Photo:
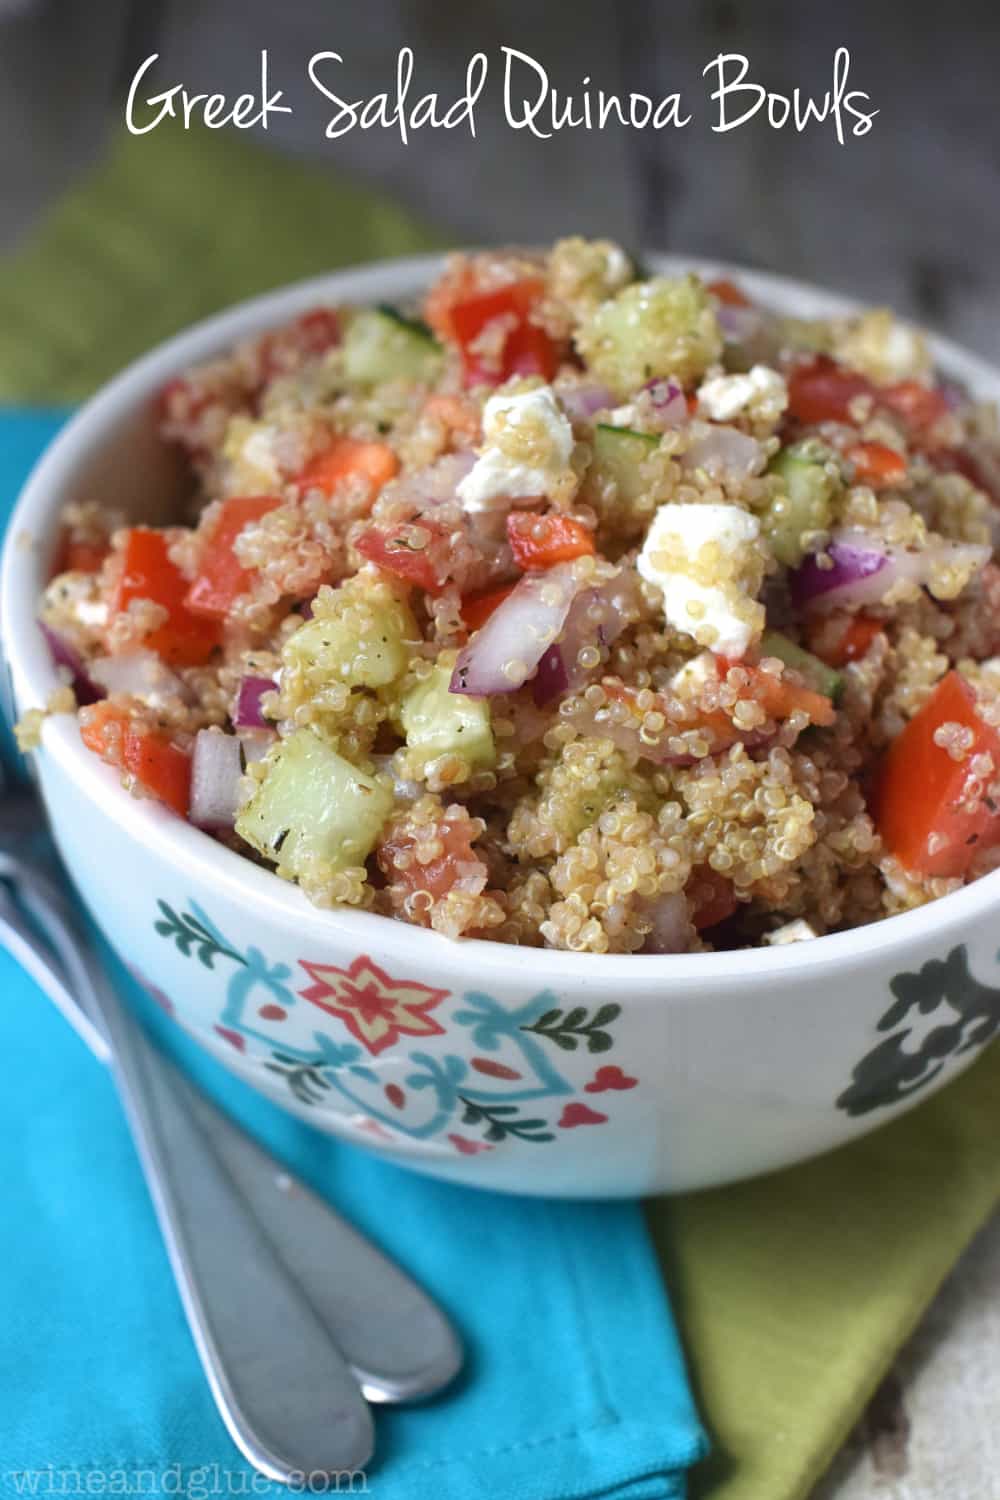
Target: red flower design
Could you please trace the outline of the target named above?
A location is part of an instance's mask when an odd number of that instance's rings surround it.
[[[619,1091],[628,1090],[637,1086],[638,1079],[626,1074],[618,1067],[613,1065],[599,1067],[593,1080],[584,1086],[585,1092],[596,1093],[611,1090]]]
[[[448,1139],[460,1154],[467,1155],[474,1155],[489,1151],[493,1149],[490,1145],[483,1142],[473,1141],[458,1134],[448,1134]]]
[[[414,981],[392,979],[366,955],[361,955],[346,969],[298,960],[315,983],[301,992],[303,998],[344,1021],[350,1032],[371,1054],[376,1055],[397,1041],[401,1035],[426,1036],[444,1033],[444,1028],[427,1013],[448,996],[449,990],[432,988]]]
[[[558,1123],[559,1127],[565,1129],[588,1125],[594,1125],[607,1122],[609,1116],[593,1110],[582,1102],[575,1101],[566,1104]]]

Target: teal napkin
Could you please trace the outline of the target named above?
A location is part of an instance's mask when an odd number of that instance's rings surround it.
[[[705,1449],[654,1253],[636,1204],[567,1204],[475,1193],[414,1176],[334,1142],[265,1102],[184,1039],[106,949],[113,976],[165,1049],[262,1143],[407,1267],[448,1308],[467,1346],[469,1367],[456,1388],[424,1407],[377,1411],[377,1456],[351,1491],[391,1500],[566,1500],[591,1496],[644,1500],[684,1496],[686,1469]],[[4,1411],[0,1494],[134,1493],[190,1496],[286,1493],[252,1473],[230,1443],[207,1392],[180,1308],[149,1201],[109,1079],[30,981],[0,951],[0,1056],[6,1061],[0,1127],[4,1267],[0,1280],[0,1402]],[[60,412],[0,413],[0,521],[6,515],[29,463],[60,424]]]

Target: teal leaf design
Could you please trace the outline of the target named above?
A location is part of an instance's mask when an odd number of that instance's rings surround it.
[[[542,1143],[554,1140],[555,1136],[548,1128],[548,1122],[540,1118],[527,1118],[518,1115],[517,1105],[487,1104],[475,1102],[460,1094],[458,1098],[463,1107],[462,1123],[467,1126],[485,1125],[484,1140],[496,1144],[509,1136],[531,1143]]]
[[[213,970],[216,957],[226,957],[241,965],[247,964],[244,957],[226,945],[220,934],[198,916],[190,912],[177,912],[166,902],[161,899],[156,902],[162,918],[154,922],[154,930],[161,936],[174,942],[179,952],[185,957],[195,956],[209,970]]]
[[[329,1091],[330,1085],[323,1076],[315,1061],[304,1062],[290,1055],[275,1051],[272,1055],[273,1060],[264,1064],[265,1068],[283,1077],[294,1097],[301,1103],[311,1107],[321,1102],[324,1093]]]
[[[601,1005],[589,1018],[585,1007],[574,1007],[565,1012],[559,1009],[548,1010],[531,1023],[522,1025],[520,1029],[546,1039],[564,1051],[575,1051],[580,1043],[584,1043],[589,1054],[608,1052],[613,1044],[613,1038],[606,1028],[616,1020],[621,1012],[621,1006],[615,1003]]]

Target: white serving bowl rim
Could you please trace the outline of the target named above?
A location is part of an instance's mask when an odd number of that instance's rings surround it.
[[[868,925],[787,946],[684,955],[591,955],[465,939],[456,942],[390,918],[347,908],[329,911],[314,907],[297,888],[228,849],[148,800],[137,800],[122,788],[116,773],[83,747],[74,719],[61,714],[45,720],[43,750],[105,814],[176,871],[179,882],[215,885],[314,942],[335,937],[409,964],[419,955],[429,969],[477,972],[528,962],[539,983],[569,983],[608,990],[628,983],[636,993],[654,994],[660,1003],[698,988],[740,987],[778,977],[804,980],[837,966],[848,969],[938,935],[944,948],[951,934],[996,911],[1000,901],[1000,869],[928,905]],[[81,406],[35,465],[10,520],[0,571],[0,630],[19,708],[43,705],[60,683],[40,631],[34,625],[45,545],[52,517],[48,512],[82,456],[172,376],[253,332],[279,323],[321,300],[375,300],[404,295],[429,282],[441,267],[442,256],[428,255],[380,262],[312,278],[246,301],[194,325],[134,361]],[[646,262],[669,273],[692,268],[706,276],[737,276],[753,296],[794,314],[817,317],[857,311],[858,302],[793,280],[698,256],[649,255]],[[966,382],[979,395],[1000,399],[1000,371],[946,339],[933,337],[934,354],[941,367]]]

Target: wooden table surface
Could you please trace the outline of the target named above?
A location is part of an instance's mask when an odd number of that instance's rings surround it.
[[[0,244],[13,242],[101,147],[109,107],[144,56],[160,52],[158,83],[237,93],[255,85],[261,47],[268,48],[273,84],[285,88],[297,111],[269,133],[270,144],[365,175],[462,240],[537,242],[570,232],[613,235],[627,244],[706,254],[804,277],[904,310],[991,356],[1000,354],[1000,135],[996,97],[1000,18],[995,0],[912,0],[908,5],[842,0],[834,6],[763,0],[750,7],[728,0],[627,0],[617,5],[580,0],[571,8],[525,0],[470,6],[466,0],[369,0],[363,5],[320,6],[305,0],[221,0],[0,0]],[[1000,1219],[980,1237],[953,1274],[814,1500],[999,1500],[1000,1488]],[[322,134],[329,108],[305,81],[304,61],[323,48],[341,52],[344,96],[357,98],[391,86],[396,51],[407,43],[416,51],[416,93],[436,89],[451,100],[473,51],[486,51],[492,68],[474,142],[461,132],[425,132],[404,149],[394,133],[371,131],[328,144]],[[697,116],[683,132],[565,131],[540,141],[505,124],[500,84],[503,44],[541,61],[554,85],[579,94],[582,78],[619,93],[684,91]],[[703,67],[719,52],[745,53],[755,78],[770,88],[820,97],[831,86],[834,52],[851,49],[851,87],[867,90],[880,112],[868,137],[840,145],[830,127],[774,131],[758,120],[726,134],[713,133]]]

